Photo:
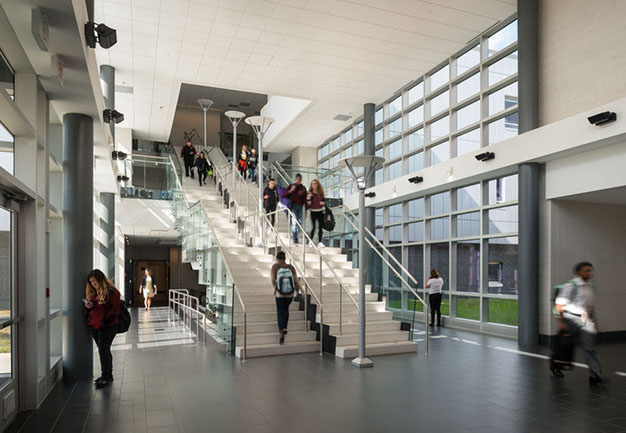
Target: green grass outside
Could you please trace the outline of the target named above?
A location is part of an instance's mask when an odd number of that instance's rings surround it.
[[[457,317],[466,319],[475,320],[480,320],[480,298],[456,298]]]
[[[514,326],[518,326],[518,301],[509,299],[493,299],[489,299],[489,306],[488,317],[490,322]]]
[[[514,326],[518,326],[518,300],[496,299],[491,298],[488,302],[489,306],[488,317],[489,322]],[[477,298],[456,298],[457,317],[472,320],[480,320],[480,300]],[[408,311],[413,311],[414,303],[416,312],[423,312],[423,305],[414,299],[408,299]],[[443,298],[441,308],[442,315],[446,316],[450,316],[450,303],[448,298]],[[400,299],[389,299],[388,304],[389,308],[398,309],[402,309],[402,303]]]
[[[0,353],[10,353],[11,351],[11,327],[8,327],[1,330],[0,331]]]

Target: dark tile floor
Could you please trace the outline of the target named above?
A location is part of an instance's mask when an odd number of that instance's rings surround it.
[[[586,368],[576,368],[563,379],[553,378],[548,371],[545,351],[520,353],[515,341],[447,329],[434,330],[430,356],[424,357],[422,340],[419,353],[376,357],[374,369],[357,370],[348,361],[314,354],[252,359],[244,363],[225,354],[220,346],[211,342],[207,345],[195,343],[181,328],[168,325],[166,309],[155,309],[149,313],[134,312],[136,326],[115,341],[115,381],[112,388],[95,391],[90,383],[71,386],[60,383],[38,411],[22,414],[7,431],[25,433],[84,433],[133,432],[149,433],[264,432],[348,432],[369,433],[422,431],[431,433],[478,432],[626,432],[626,378],[616,373],[626,371],[626,344],[607,344],[598,347],[605,372],[613,381],[604,389],[592,390],[587,386]],[[424,335],[419,333],[414,338],[421,341]]]

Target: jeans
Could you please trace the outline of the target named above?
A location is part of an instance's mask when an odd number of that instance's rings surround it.
[[[441,313],[442,293],[437,293],[433,294],[429,294],[429,301],[430,307],[431,319],[430,323],[434,325],[435,313],[437,314],[437,325],[439,326],[441,322]]]
[[[311,240],[313,241],[315,231],[317,225],[318,228],[318,243],[322,243],[322,238],[323,232],[322,225],[324,217],[324,210],[320,211],[310,211],[312,225],[312,229],[310,235]]]
[[[301,225],[303,220],[303,205],[294,205],[292,204],[290,208],[291,212],[292,212],[294,217],[291,222],[292,238],[294,243],[298,243],[298,239],[299,229],[297,222],[296,224],[296,219]]]
[[[193,159],[187,160],[189,159],[185,159],[184,161],[185,169],[186,176],[189,176],[191,174],[192,179],[194,176],[194,163]]]
[[[98,329],[92,329],[92,336],[97,346],[100,360],[102,377],[106,379],[112,379],[113,377],[112,373],[113,367],[113,358],[111,352],[111,346],[117,331],[117,325],[111,327]]]
[[[595,378],[601,378],[601,368],[595,349],[595,328],[592,322],[583,323],[580,317],[568,313],[564,313],[564,319],[570,333],[581,346],[584,352],[586,362],[589,368],[589,376]]]
[[[249,168],[249,177],[251,182],[256,182],[256,169]]]
[[[279,331],[287,330],[289,317],[289,308],[293,300],[293,297],[289,297],[287,298],[276,298],[277,319]]]

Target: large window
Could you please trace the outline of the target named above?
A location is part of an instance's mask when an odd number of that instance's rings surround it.
[[[10,325],[13,314],[13,246],[12,213],[4,208],[0,208],[0,324],[3,325],[0,331],[0,388],[13,377],[13,335],[14,327]]]
[[[0,50],[0,88],[8,94],[10,98],[14,99],[15,81],[14,83],[15,75],[14,71],[8,61],[4,56],[4,55]]]
[[[0,125],[0,167],[2,168],[11,174],[14,174],[14,138],[12,134],[7,130],[1,122]]]

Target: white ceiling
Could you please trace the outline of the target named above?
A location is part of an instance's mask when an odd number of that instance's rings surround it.
[[[96,0],[96,20],[117,29],[118,43],[110,50],[97,49],[99,64],[111,64],[117,68],[117,85],[133,86],[133,94],[117,93],[116,102],[126,119],[122,126],[133,128],[135,137],[166,141],[170,131],[181,82],[312,100],[311,104],[273,140],[268,149],[278,151],[289,150],[297,146],[316,146],[349,122],[331,120],[337,114],[360,115],[364,102],[379,103],[405,84],[421,75],[464,46],[468,41],[499,21],[516,12],[516,0],[159,0]]]
[[[172,214],[171,205],[170,201],[142,199],[129,199],[122,199],[117,206],[117,221],[123,234],[133,238],[141,238],[145,244],[151,239],[156,240],[168,240],[172,241],[177,239],[178,233],[174,225],[174,218]]]

